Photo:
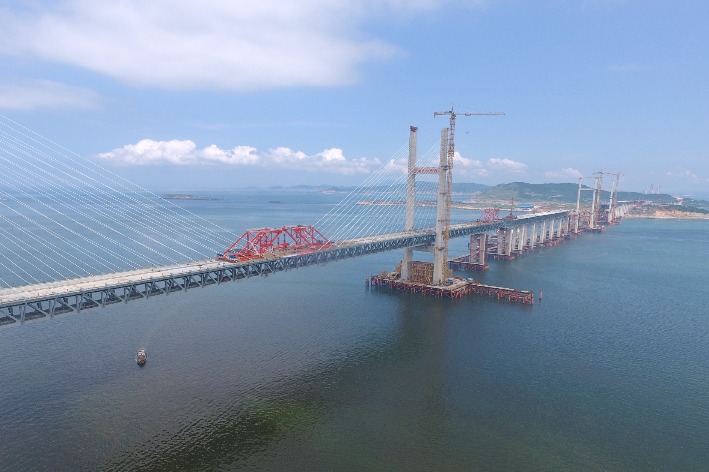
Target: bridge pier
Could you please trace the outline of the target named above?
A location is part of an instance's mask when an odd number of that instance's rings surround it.
[[[517,239],[517,253],[522,254],[526,251],[525,245],[526,247],[527,231],[527,225],[523,225],[518,227],[517,234],[518,238]]]
[[[510,260],[514,258],[512,254],[513,231],[510,227],[504,227],[497,230],[497,248],[496,253],[492,256],[496,260]]]
[[[534,250],[537,244],[537,223],[535,222],[530,225],[531,227],[529,245],[530,251]]]
[[[470,262],[488,268],[486,261],[487,253],[487,233],[479,233],[471,236],[470,245]]]
[[[450,260],[449,263],[449,267],[463,270],[484,271],[489,269],[489,265],[486,263],[487,259],[488,243],[487,245],[488,235],[485,233],[477,233],[470,236],[470,240],[468,246],[469,250],[469,254]]]

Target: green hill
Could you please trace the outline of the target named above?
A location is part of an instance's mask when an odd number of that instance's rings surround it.
[[[517,202],[537,202],[541,201],[554,202],[575,203],[578,195],[578,184],[572,183],[559,183],[531,184],[523,182],[514,182],[506,184],[500,184],[482,191],[476,198],[494,200],[513,200]],[[668,194],[645,194],[637,192],[628,192],[618,191],[618,200],[622,201],[643,200],[658,203],[675,203],[675,198]],[[593,194],[590,187],[582,185],[581,202],[590,202]],[[610,191],[604,190],[600,199],[607,202],[610,197]]]

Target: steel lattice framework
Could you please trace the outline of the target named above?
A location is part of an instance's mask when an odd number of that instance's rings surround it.
[[[313,226],[295,225],[297,226],[284,226],[280,228],[266,228],[247,230],[222,254],[218,254],[217,259],[232,262],[238,262],[271,257],[279,257],[291,254],[300,254],[324,249],[330,247],[331,242]]]
[[[500,209],[498,208],[487,208],[483,210],[481,221],[486,222],[493,222],[498,220],[499,218],[499,213]]]

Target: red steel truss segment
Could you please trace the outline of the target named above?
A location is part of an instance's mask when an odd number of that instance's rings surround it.
[[[488,208],[483,210],[483,212],[482,217],[480,221],[485,222],[494,222],[498,220],[499,218],[499,208]]]
[[[218,255],[217,259],[235,262],[264,258],[277,257],[292,254],[301,254],[331,247],[331,242],[314,227],[310,226],[296,225],[298,226],[284,226],[280,228],[265,228],[248,230],[242,235],[222,254]]]

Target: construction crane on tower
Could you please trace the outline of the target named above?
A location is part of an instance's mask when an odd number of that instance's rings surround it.
[[[455,112],[451,103],[451,110],[440,112],[434,112],[434,117],[448,115],[449,117],[448,140],[447,162],[446,175],[446,191],[447,195],[446,202],[444,229],[445,248],[445,256],[447,261],[447,253],[448,241],[450,233],[450,213],[452,193],[452,173],[455,150],[454,138],[455,134],[455,123],[457,115],[464,116],[472,116],[505,115],[505,112]]]

